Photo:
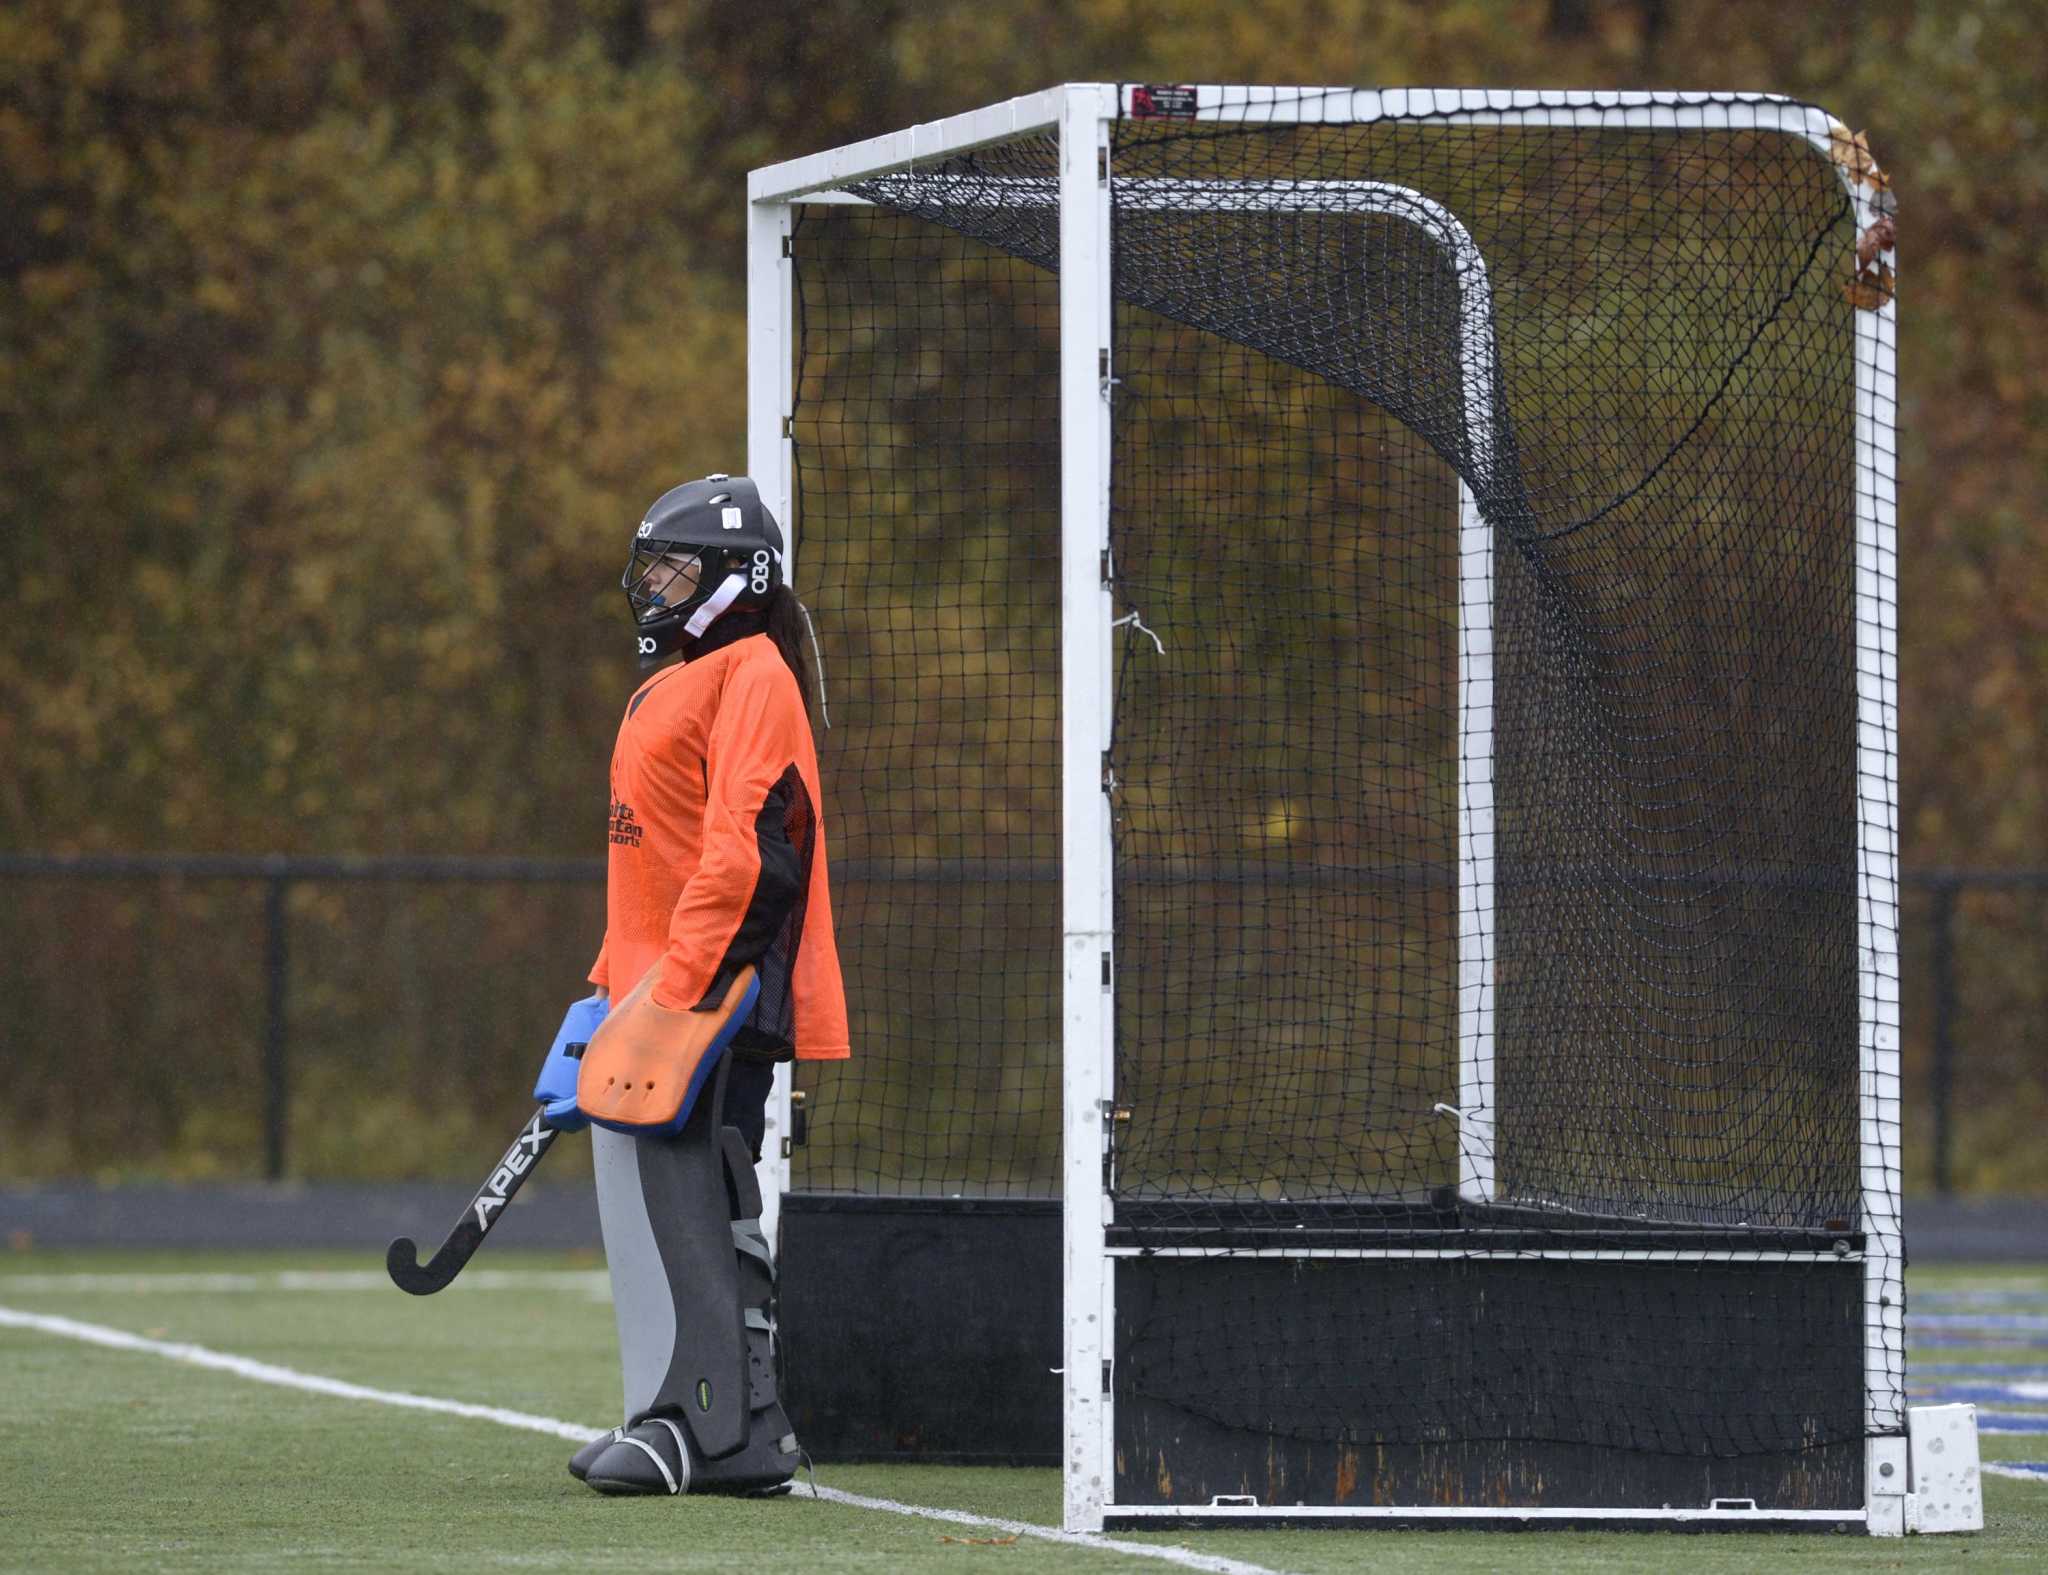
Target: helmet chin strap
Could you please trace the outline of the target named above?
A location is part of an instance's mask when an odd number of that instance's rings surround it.
[[[685,626],[687,634],[693,638],[700,637],[732,604],[747,587],[746,577],[736,573],[730,575],[694,612]]]

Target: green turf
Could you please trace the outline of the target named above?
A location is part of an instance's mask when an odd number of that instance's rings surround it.
[[[2001,1264],[1983,1265],[1943,1263],[1911,1269],[1909,1276],[1909,1292],[1995,1291],[2048,1291],[2048,1267],[2025,1264]]]
[[[25,1570],[648,1569],[912,1571],[1172,1569],[1107,1548],[995,1539],[998,1533],[811,1501],[601,1500],[562,1471],[570,1443],[493,1424],[269,1387],[145,1354],[109,1351],[37,1331],[0,1327],[0,1568]],[[73,1318],[387,1389],[407,1390],[602,1425],[617,1403],[608,1306],[594,1260],[500,1254],[494,1267],[538,1276],[498,1287],[460,1282],[441,1297],[411,1301],[375,1280],[375,1259],[333,1255],[35,1253],[0,1259],[0,1306]],[[1119,1541],[1185,1546],[1276,1570],[1522,1570],[1838,1568],[2010,1568],[2048,1563],[2048,1487],[1994,1478],[1985,1481],[1987,1528],[1981,1536],[1879,1541],[1853,1536],[1693,1536],[1637,1533],[1271,1532],[1128,1534]],[[1060,1518],[1055,1471],[833,1465],[818,1480],[844,1491],[1048,1525]],[[1988,1292],[2042,1288],[2043,1272],[1946,1269],[1913,1275],[1915,1291]],[[363,1280],[311,1290],[171,1280],[170,1274],[274,1275],[281,1271],[347,1271]],[[2043,1438],[1985,1438],[1986,1458],[2039,1458]]]

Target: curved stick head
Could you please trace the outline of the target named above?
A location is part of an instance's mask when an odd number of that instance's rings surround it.
[[[387,1272],[396,1286],[407,1293],[421,1296],[433,1294],[444,1288],[453,1278],[452,1274],[435,1272],[442,1254],[424,1266],[419,1263],[416,1244],[409,1238],[397,1238],[389,1244],[386,1259]]]
[[[541,1111],[535,1111],[526,1121],[485,1182],[429,1262],[421,1266],[413,1239],[394,1239],[387,1252],[386,1268],[395,1285],[410,1294],[426,1296],[444,1289],[463,1268],[500,1217],[508,1203],[557,1136],[557,1130],[548,1126]]]

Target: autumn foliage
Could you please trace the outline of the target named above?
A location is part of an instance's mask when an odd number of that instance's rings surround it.
[[[631,521],[677,477],[744,464],[744,174],[749,168],[1066,80],[1741,88],[1810,98],[1861,130],[1895,190],[1901,345],[1902,832],[1908,866],[2048,864],[2047,380],[2043,376],[2048,40],[2033,4],[1682,4],[1675,0],[1014,0],[390,3],[386,0],[23,0],[0,11],[0,659],[0,846],[8,849],[594,854],[602,848],[603,760],[634,668],[615,583]],[[213,1140],[170,1118],[39,1151],[65,1169],[112,1145],[145,1156]],[[2037,994],[2039,939],[2014,925],[1994,931],[1994,965]],[[475,933],[416,936],[453,978]],[[136,897],[131,972],[150,966],[149,898]],[[0,1053],[18,1066],[30,1020],[10,1007]],[[25,956],[44,941],[10,923],[0,955]]]

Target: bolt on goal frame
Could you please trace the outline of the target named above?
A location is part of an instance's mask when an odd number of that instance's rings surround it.
[[[1860,141],[1815,107],[1764,95],[1308,89],[1075,84],[753,172],[749,186],[748,465],[780,519],[827,648],[834,814],[864,824],[847,879],[905,891],[1056,881],[1066,1526],[1474,1522],[1906,1529],[1897,964],[1895,337],[1887,184]],[[1001,862],[967,820],[1016,821],[1056,701],[1056,858]],[[860,1057],[874,997],[894,987],[848,963]],[[1005,538],[1003,516],[1047,529],[1037,557]],[[812,591],[826,554],[843,595]]]

